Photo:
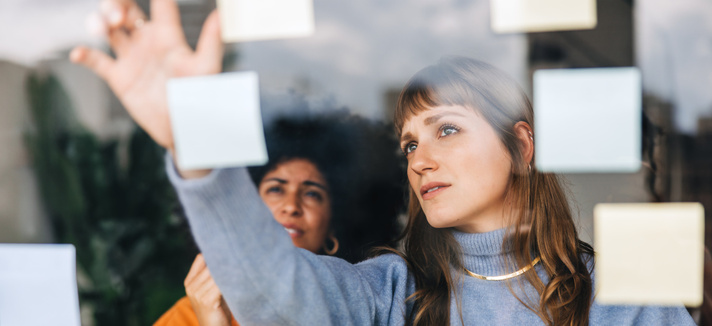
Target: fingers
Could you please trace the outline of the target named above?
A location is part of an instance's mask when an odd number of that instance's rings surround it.
[[[111,47],[114,51],[116,55],[120,58],[128,51],[130,40],[129,36],[125,30],[121,29],[113,29],[108,32],[108,40]]]
[[[132,30],[139,27],[135,24],[139,21],[146,21],[146,15],[134,0],[103,0],[100,6],[102,14],[104,17],[110,29],[118,29],[123,28],[127,30]]]
[[[195,278],[200,275],[200,272],[206,268],[206,265],[203,257],[202,254],[198,254],[192,265],[186,278],[184,281],[184,285],[187,289],[188,285],[188,284],[192,283]]]
[[[125,17],[125,10],[124,6],[120,1],[116,0],[103,0],[100,5],[100,11],[109,28],[118,28],[123,21]]]
[[[136,3],[132,0],[103,0],[100,5],[100,10],[105,26],[106,35],[110,45],[116,54],[120,57],[124,54],[129,42],[129,36],[127,32],[130,30],[126,24],[127,11],[132,7],[137,7]]]
[[[73,63],[80,64],[90,69],[107,82],[115,63],[114,59],[101,51],[84,47],[76,47],[70,54],[70,59]]]
[[[199,61],[211,66],[205,68],[208,70],[212,70],[217,73],[220,72],[222,62],[223,50],[223,43],[221,37],[219,14],[215,9],[208,17],[204,23],[196,49],[196,54]]]
[[[214,284],[212,277],[208,269],[207,268],[202,270],[193,278],[186,284],[186,290],[189,290],[195,293],[207,285]]]
[[[147,17],[141,8],[132,0],[120,0],[122,1],[130,3],[127,8],[126,13],[126,17],[124,21],[124,26],[129,30],[133,30],[141,27],[141,25],[147,21]]]
[[[221,300],[222,296],[220,291],[213,279],[208,269],[201,265],[199,259],[203,259],[199,256],[193,266],[199,266],[197,269],[191,268],[191,270],[185,281],[186,294],[193,303],[198,305],[203,308],[210,309],[217,309],[221,307]]]
[[[210,276],[199,288],[194,290],[194,296],[201,305],[207,308],[212,309],[222,309],[222,295],[219,289]]]
[[[158,23],[164,24],[168,24],[174,26],[180,27],[180,15],[178,6],[175,0],[151,0],[151,6],[152,20]]]

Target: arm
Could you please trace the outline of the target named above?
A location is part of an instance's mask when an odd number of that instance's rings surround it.
[[[256,191],[244,168],[207,171],[178,171],[169,157],[168,172],[186,210],[193,233],[215,281],[236,318],[245,324],[276,325],[334,325],[403,324],[405,296],[408,280],[405,263],[394,256],[384,256],[354,267],[343,260],[319,256],[293,246],[283,227],[276,222]],[[80,47],[71,52],[71,59],[90,68],[106,81],[136,122],[160,145],[172,152],[174,148],[166,97],[166,83],[169,78],[216,73],[220,71],[222,53],[218,17],[215,12],[206,20],[196,51],[192,51],[185,41],[175,0],[151,0],[152,20],[139,25],[128,19],[141,12],[131,0],[112,0],[119,8],[118,19],[112,18],[109,28],[109,42],[117,55],[115,59],[99,51]]]
[[[403,323],[405,297],[410,287],[405,263],[395,256],[385,256],[355,266],[336,258],[316,255],[305,250],[294,247],[283,228],[275,221],[257,193],[244,168],[216,170],[204,178],[193,180],[183,180],[174,172],[170,158],[168,162],[169,175],[184,205],[194,235],[216,282],[237,320],[244,324],[279,325],[361,325]]]

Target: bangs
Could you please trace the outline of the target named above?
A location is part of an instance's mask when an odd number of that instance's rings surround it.
[[[432,88],[424,86],[422,87],[408,87],[403,90],[400,95],[397,103],[394,115],[394,122],[397,135],[400,137],[404,123],[410,119],[411,117],[431,108],[442,104],[436,97],[436,93]]]
[[[531,125],[533,114],[530,101],[514,80],[496,68],[483,62],[461,57],[449,57],[443,59],[437,64],[424,68],[413,76],[406,84],[398,99],[394,114],[395,129],[399,138],[402,132],[404,124],[412,117],[426,110],[439,106],[463,106],[473,110],[482,117],[496,130],[502,135],[511,133],[512,126],[518,121],[525,121]]]
[[[403,126],[411,117],[434,107],[446,105],[461,105],[475,108],[467,99],[472,97],[471,91],[466,86],[464,81],[455,78],[441,67],[435,66],[431,66],[422,70],[409,80],[400,95],[395,109],[394,118],[394,123],[397,134],[400,138]]]

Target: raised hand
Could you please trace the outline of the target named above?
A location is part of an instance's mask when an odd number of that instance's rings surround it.
[[[198,255],[195,260],[184,282],[186,293],[190,301],[194,311],[201,326],[230,326],[232,321],[232,316],[225,302],[206,265],[202,255]]]
[[[103,13],[108,24],[108,42],[116,55],[115,59],[99,50],[82,47],[75,48],[70,55],[70,59],[89,68],[106,81],[136,122],[160,145],[170,150],[174,147],[166,96],[166,82],[171,78],[219,73],[221,68],[223,49],[217,12],[213,12],[205,21],[196,50],[192,50],[186,42],[180,22],[179,10],[175,0],[151,0],[152,19],[148,21],[145,15],[133,0],[105,0],[102,5]]]

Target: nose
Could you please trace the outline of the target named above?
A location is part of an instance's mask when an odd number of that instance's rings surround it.
[[[416,150],[412,153],[412,157],[409,161],[409,166],[412,171],[418,174],[423,174],[428,172],[437,170],[438,166],[437,162],[432,153],[429,147],[425,144],[422,143],[418,145]]]
[[[301,216],[303,212],[302,209],[301,201],[297,193],[288,193],[284,198],[282,204],[280,208],[280,214],[286,217],[297,217]]]

